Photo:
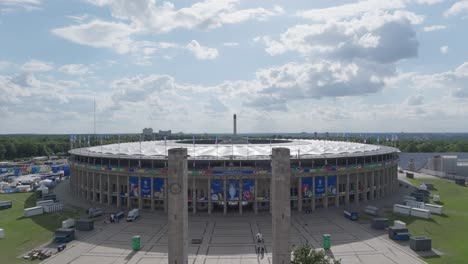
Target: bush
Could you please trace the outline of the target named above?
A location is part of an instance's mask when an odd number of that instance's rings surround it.
[[[293,260],[290,262],[293,264],[341,264],[341,260],[337,260],[333,259],[327,257],[324,251],[317,251],[313,249],[310,245],[306,244],[307,245],[302,245],[296,248],[293,252]]]

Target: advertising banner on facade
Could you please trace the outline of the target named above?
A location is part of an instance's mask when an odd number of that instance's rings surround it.
[[[232,201],[239,200],[239,180],[231,179],[230,178],[227,182],[227,200]]]
[[[161,178],[154,178],[153,181],[153,194],[154,198],[160,199],[164,199],[164,185],[165,179]]]
[[[130,197],[138,197],[139,193],[138,178],[139,177],[129,177],[130,195]]]
[[[315,177],[315,194],[317,197],[322,196],[325,194],[325,177],[323,176],[317,176],[319,177]]]
[[[223,181],[220,179],[212,179],[211,182],[211,191],[210,189],[211,199],[213,201],[218,201],[223,200]]]
[[[337,195],[337,176],[328,176],[328,181],[327,191],[328,195]]]
[[[255,194],[255,180],[251,179],[244,179],[242,180],[243,188],[243,201],[250,201],[254,200]]]
[[[142,177],[141,180],[141,196],[145,198],[151,198],[151,178],[147,177]]]
[[[313,194],[312,185],[312,177],[308,177],[306,178],[302,178],[302,194],[303,198],[312,198]]]

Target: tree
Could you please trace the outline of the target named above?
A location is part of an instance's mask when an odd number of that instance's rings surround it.
[[[293,251],[293,260],[290,262],[293,264],[341,264],[341,260],[337,260],[333,259],[327,257],[324,251],[317,251],[313,249],[310,245],[306,244],[298,247]]]

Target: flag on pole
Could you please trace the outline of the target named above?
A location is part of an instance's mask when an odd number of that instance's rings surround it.
[[[167,142],[167,138],[168,137],[164,136],[164,141],[165,145]]]
[[[218,144],[218,137],[216,135],[215,140],[215,144]]]
[[[88,133],[87,141],[87,145],[90,146],[90,136]]]
[[[194,146],[195,144],[195,137],[194,134],[192,139]]]

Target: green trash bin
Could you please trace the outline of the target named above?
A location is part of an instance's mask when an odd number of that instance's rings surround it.
[[[140,236],[138,235],[136,235],[132,237],[132,248],[135,252],[136,251],[140,250]]]
[[[324,234],[323,237],[323,247],[326,251],[327,250],[331,248],[331,236],[328,234]]]

